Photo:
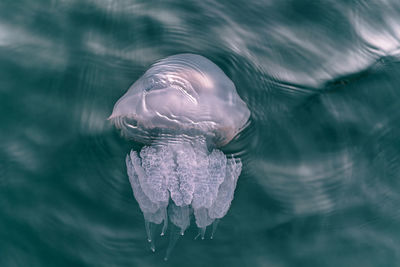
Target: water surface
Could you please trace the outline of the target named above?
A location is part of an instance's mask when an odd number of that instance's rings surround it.
[[[70,0],[12,1],[4,0],[0,5],[0,266],[308,266],[400,266],[400,252],[400,5],[397,0],[365,1],[310,1],[306,0],[262,1],[154,1]],[[198,231],[192,226],[178,243],[168,262],[163,261],[167,240],[157,239],[158,252],[152,254],[146,241],[143,218],[129,186],[124,159],[130,149],[140,150],[141,144],[124,140],[107,120],[115,101],[157,60],[177,53],[193,53],[203,55],[218,65],[236,85],[238,93],[252,112],[249,127],[222,150],[241,156],[243,168],[230,210],[221,222],[213,240],[192,240]]]

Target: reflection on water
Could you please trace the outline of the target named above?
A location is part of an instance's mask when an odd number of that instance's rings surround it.
[[[124,156],[130,149],[141,150],[141,144],[125,142],[106,120],[115,102],[126,90],[154,62],[169,55],[187,52],[205,56],[217,64],[236,85],[238,93],[253,113],[248,128],[223,150],[241,156],[244,166],[229,213],[220,224],[215,239],[192,242],[197,230],[190,227],[166,265],[219,266],[396,266],[400,264],[400,183],[400,150],[399,107],[400,2],[393,0],[369,1],[224,1],[120,1],[104,0],[65,1],[61,0],[21,1],[5,1],[0,2],[0,116],[2,128],[0,132],[0,227],[1,250],[0,266],[151,266],[160,264],[163,255],[154,255],[148,250],[143,231],[143,218],[132,195],[124,164]],[[168,242],[160,237],[157,243],[165,248]]]

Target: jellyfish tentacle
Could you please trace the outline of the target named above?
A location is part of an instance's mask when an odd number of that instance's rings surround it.
[[[199,228],[201,235],[201,239],[204,240],[205,238],[206,227],[201,227],[203,228]]]
[[[213,219],[209,217],[207,209],[203,207],[204,208],[194,209],[194,215],[196,220],[196,224],[200,230],[201,227],[202,228],[206,227],[212,224],[214,220],[215,219]]]
[[[183,235],[185,231],[190,224],[190,211],[188,206],[185,206],[181,207],[177,206],[173,203],[171,203],[169,207],[169,216],[172,223],[176,226],[180,228],[180,232],[182,236]]]
[[[133,192],[134,196],[138,203],[141,210],[142,210],[145,221],[146,234],[152,251],[155,251],[154,239],[153,239],[151,223],[159,224],[164,221],[165,228],[167,224],[167,213],[166,208],[168,203],[162,202],[152,202],[148,196],[144,192],[139,181],[139,175],[145,175],[144,171],[141,167],[141,162],[137,152],[132,150],[126,158],[126,162],[129,179]]]
[[[147,239],[149,243],[153,241],[152,240],[150,228],[150,222],[146,220],[145,221],[145,226],[147,237]]]
[[[148,242],[150,243],[150,247],[153,252],[155,251],[154,239],[153,241],[152,237],[151,230],[150,228],[151,228],[150,222],[147,220],[145,220],[145,226],[147,237]]]
[[[201,147],[198,145],[194,147],[195,151],[195,163],[192,171],[195,177],[194,180],[194,187],[195,187],[193,195],[193,200],[192,205],[195,210],[203,207],[207,207],[208,203],[212,200],[210,200],[209,184],[208,186],[210,176],[208,167],[209,163],[209,159],[207,154],[206,147]]]
[[[176,189],[177,192],[173,192],[180,197],[179,199],[172,197],[172,198],[177,206],[183,206],[190,205],[193,199],[194,185],[193,167],[192,167],[195,162],[195,153],[192,147],[188,145],[182,144],[172,145],[171,147],[174,151],[176,159],[176,171],[178,182]]]
[[[138,203],[140,208],[143,213],[156,213],[159,208],[158,204],[151,201],[143,191],[139,182],[138,174],[137,170],[139,170],[140,173],[140,169],[136,169],[134,166],[140,165],[140,159],[137,154],[137,152],[132,150],[128,156],[127,154],[126,160],[127,170],[130,182],[134,196]]]
[[[164,256],[164,261],[167,261],[176,243],[180,236],[179,231],[176,226],[172,225],[170,231],[170,238],[168,246],[165,257]]]
[[[224,180],[225,176],[227,159],[225,155],[220,150],[216,149],[215,148],[209,156],[209,176],[210,174],[209,183],[209,189],[211,196],[211,200],[206,207],[210,208],[213,203],[214,203],[217,196],[219,187]]]
[[[209,210],[209,216],[212,218],[221,218],[225,216],[228,210],[233,199],[234,191],[236,187],[237,180],[241,172],[242,164],[240,159],[231,158],[227,160],[226,171],[226,175],[224,180],[220,186],[218,192],[217,197],[212,206]]]
[[[163,217],[164,222],[161,233],[161,234],[159,235],[164,236],[166,231],[168,227],[168,214],[165,206],[164,209],[164,219]]]
[[[216,231],[219,221],[219,219],[215,219],[212,225],[212,232],[210,238],[211,239],[215,238],[214,237],[214,235]]]
[[[141,166],[145,173],[145,175],[139,175],[139,180],[146,195],[154,202],[168,202],[169,196],[167,189],[166,180],[163,173],[165,167],[163,164],[163,155],[165,151],[156,147],[150,146],[146,146],[140,151],[140,156],[142,159],[142,166]]]

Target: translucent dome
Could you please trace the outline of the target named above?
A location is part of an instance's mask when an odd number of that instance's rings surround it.
[[[246,105],[237,93],[233,83],[218,66],[202,56],[191,54],[178,54],[161,60],[155,64],[141,77],[132,85],[126,93],[115,105],[110,119],[122,132],[126,136],[140,142],[147,143],[160,135],[172,138],[178,134],[183,134],[189,136],[196,136],[201,135],[212,141],[218,146],[226,144],[242,129],[250,116],[250,112]]]

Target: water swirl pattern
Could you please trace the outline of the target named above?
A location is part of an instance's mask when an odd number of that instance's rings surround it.
[[[124,136],[145,144],[139,153],[133,150],[126,157],[127,171],[134,195],[144,216],[148,239],[151,244],[151,250],[155,250],[151,228],[151,224],[163,224],[161,236],[167,229],[169,219],[179,229],[182,236],[190,223],[190,217],[193,212],[200,236],[204,238],[206,227],[214,223],[213,232],[219,219],[225,216],[230,206],[238,178],[241,172],[242,164],[239,158],[228,156],[216,148],[229,143],[245,126],[251,113],[237,93],[233,83],[218,66],[202,56],[191,54],[179,54],[162,60],[153,65],[148,71],[131,86],[125,95],[121,97],[115,105],[110,119]]]

